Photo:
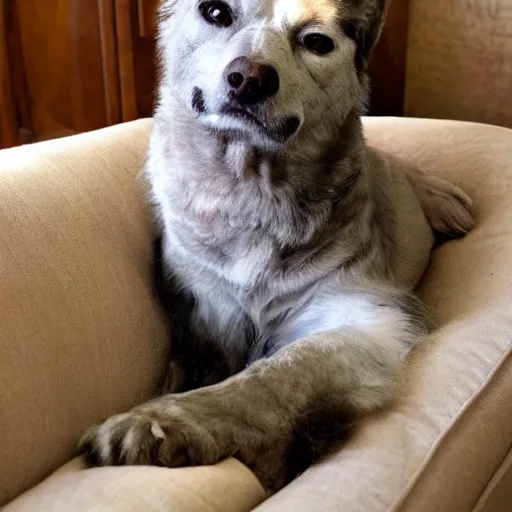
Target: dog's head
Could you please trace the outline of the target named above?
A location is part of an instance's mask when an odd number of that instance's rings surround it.
[[[309,129],[334,130],[353,109],[362,109],[366,100],[366,69],[371,51],[378,38],[384,17],[386,0],[163,0],[159,24],[159,50],[162,69],[161,97],[168,95],[195,114],[200,123],[224,137],[247,140],[253,146],[270,151],[283,147]]]

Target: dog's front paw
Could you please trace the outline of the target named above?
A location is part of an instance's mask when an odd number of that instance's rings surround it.
[[[177,467],[193,465],[208,465],[219,461],[222,455],[214,438],[203,428],[199,422],[184,411],[176,404],[159,405],[157,400],[153,405],[147,404],[130,412],[111,417],[102,424],[90,428],[81,440],[79,448],[89,466],[124,465],[152,465],[170,467]]]

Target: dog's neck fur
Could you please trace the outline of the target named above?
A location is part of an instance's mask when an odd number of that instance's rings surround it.
[[[222,224],[226,237],[233,235],[237,225],[246,229],[251,225],[263,228],[272,233],[279,245],[288,249],[307,244],[328,229],[334,229],[333,217],[337,217],[336,226],[340,228],[346,211],[357,215],[357,201],[363,197],[367,199],[364,161],[365,155],[360,114],[355,110],[346,117],[335,137],[323,138],[323,133],[316,133],[312,140],[303,140],[300,135],[289,146],[278,153],[267,154],[241,140],[229,140],[204,128],[189,110],[173,101],[165,101],[160,108],[166,115],[155,115],[165,146],[165,167],[177,170],[171,186],[174,190],[171,195],[180,194],[182,200],[172,206],[196,224],[215,225]],[[167,120],[173,118],[173,129],[166,129]],[[307,209],[315,215],[302,215],[300,209]],[[233,228],[229,234],[225,230],[227,226]]]
[[[321,191],[336,185],[336,175],[340,172],[339,165],[351,159],[350,166],[360,165],[361,152],[354,153],[354,145],[359,147],[362,142],[362,135],[360,117],[352,112],[340,125],[338,133],[332,138],[323,139],[320,135],[316,140],[305,141],[300,138],[282,151],[274,153],[267,153],[245,141],[228,141],[223,138],[214,137],[218,139],[219,148],[218,153],[223,155],[223,161],[227,171],[235,175],[242,181],[259,179],[266,182],[270,187],[277,186],[285,182],[292,186],[298,191],[306,190],[311,193],[313,189],[320,187]]]

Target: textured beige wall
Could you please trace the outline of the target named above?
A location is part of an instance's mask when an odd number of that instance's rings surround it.
[[[512,127],[512,0],[411,0],[408,45],[405,108],[405,115],[424,117],[447,118],[483,122]]]

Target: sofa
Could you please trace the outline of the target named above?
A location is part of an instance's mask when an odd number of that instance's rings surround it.
[[[396,406],[364,421],[345,444],[272,497],[266,496],[256,477],[242,463],[231,459],[210,467],[181,468],[125,467],[86,469],[75,453],[77,440],[87,426],[153,397],[164,377],[170,344],[169,326],[151,291],[150,265],[152,232],[145,184],[140,176],[151,128],[151,120],[141,120],[67,138],[0,151],[0,504],[5,512],[63,511],[276,512],[326,511],[503,512],[512,510],[512,130],[481,124],[420,119],[365,118],[365,129],[369,144],[413,161],[427,172],[442,176],[462,186],[475,200],[476,228],[465,238],[436,247],[419,291],[437,321],[437,327],[411,356],[401,396]]]

